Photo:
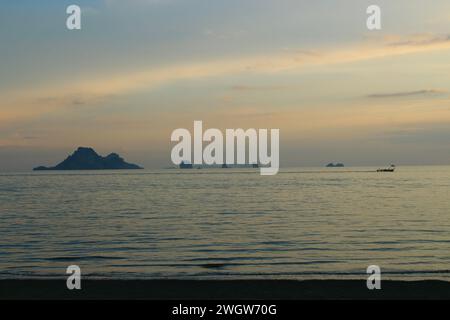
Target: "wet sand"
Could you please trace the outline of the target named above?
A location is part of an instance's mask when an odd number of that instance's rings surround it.
[[[368,290],[365,281],[357,280],[320,280],[302,281],[280,280],[151,280],[82,280],[82,290],[67,290],[66,280],[0,280],[0,299],[139,299],[162,300],[209,300],[213,299],[236,300],[244,299],[261,300],[304,300],[329,299],[450,299],[450,282],[438,281],[382,281],[382,290]]]

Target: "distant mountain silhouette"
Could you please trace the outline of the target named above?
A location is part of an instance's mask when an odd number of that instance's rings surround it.
[[[53,167],[48,167],[40,166],[32,169],[36,171],[45,170],[93,170],[116,169],[143,169],[137,165],[128,163],[116,153],[112,153],[105,157],[99,155],[91,148],[79,147],[73,154],[69,156],[63,161],[57,165]]]

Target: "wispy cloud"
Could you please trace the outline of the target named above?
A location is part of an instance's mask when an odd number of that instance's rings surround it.
[[[391,40],[387,45],[395,47],[407,46],[409,47],[414,46],[421,47],[433,45],[437,43],[447,42],[450,41],[450,35],[443,35],[423,34],[419,34],[408,37],[408,39],[403,39],[399,38],[395,39],[395,37],[386,37]]]
[[[61,85],[56,83],[50,83],[40,87],[26,88],[20,88],[16,91],[11,90],[2,94],[0,121],[7,119],[17,120],[23,117],[33,117],[53,110],[75,105],[81,100],[86,106],[99,97],[104,97],[128,94],[142,90],[149,90],[180,81],[194,80],[245,74],[254,75],[264,75],[288,72],[299,72],[305,67],[321,66],[350,63],[367,60],[418,53],[450,49],[450,37],[438,37],[429,35],[426,39],[423,35],[420,42],[415,36],[408,38],[384,39],[367,43],[320,51],[314,50],[318,54],[306,55],[302,52],[275,53],[270,55],[252,56],[190,63],[157,67],[141,68],[141,71],[131,71],[121,72],[115,75],[87,75],[86,79]],[[432,94],[432,91],[421,90],[416,92],[394,93],[394,96],[399,96],[425,94]],[[37,103],[35,100],[44,97],[53,97],[53,103]],[[236,90],[252,90],[258,88],[250,86],[235,86]],[[387,95],[379,94],[371,97],[382,97]]]
[[[396,92],[382,93],[370,94],[365,97],[372,98],[398,98],[405,97],[422,96],[439,95],[447,93],[447,92],[443,90],[431,89],[423,89],[425,90],[421,90],[402,92]]]
[[[242,92],[263,91],[276,91],[285,90],[293,88],[293,86],[280,85],[266,86],[246,85],[235,85],[230,88],[233,91]]]

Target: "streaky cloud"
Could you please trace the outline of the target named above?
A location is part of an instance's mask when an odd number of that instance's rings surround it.
[[[439,43],[441,43],[450,42],[450,34],[441,35],[421,34],[417,34],[419,35],[414,35],[412,36],[408,39],[403,39],[390,42],[388,45],[393,47],[412,46],[422,47],[432,45]]]
[[[437,41],[435,36],[429,35],[426,37],[422,36],[422,45],[417,42],[413,45],[406,45],[417,37],[396,38],[396,40],[403,39],[404,45],[391,46],[394,39],[380,38],[381,42],[377,41],[349,45],[322,51],[318,54],[309,56],[302,53],[286,53],[282,54],[278,52],[261,55],[257,55],[228,58],[218,60],[192,61],[185,63],[154,67],[144,67],[137,70],[122,71],[116,74],[98,74],[94,76],[87,74],[85,79],[80,79],[72,83],[44,83],[39,86],[9,90],[2,98],[0,105],[3,111],[0,115],[0,121],[11,121],[15,122],[23,118],[35,117],[65,107],[79,105],[75,101],[90,105],[92,101],[102,97],[125,95],[145,90],[151,90],[162,86],[166,86],[176,82],[244,74],[257,74],[261,75],[280,74],[286,72],[299,72],[306,67],[317,67],[330,65],[345,64],[405,55],[446,50],[450,49],[450,41],[446,38],[441,38]],[[52,97],[54,103],[36,103],[36,100],[43,97]],[[400,93],[400,96],[433,93],[429,91],[421,92]],[[383,97],[379,93],[371,97]]]
[[[404,97],[421,96],[434,95],[438,95],[447,93],[446,91],[433,89],[423,89],[425,90],[421,90],[402,92],[397,92],[381,93],[366,95],[368,96],[365,97],[378,99],[379,98],[397,98]]]
[[[232,92],[233,91],[243,92],[262,91],[276,91],[285,90],[293,88],[293,86],[280,85],[266,86],[245,85],[235,85],[231,87]]]

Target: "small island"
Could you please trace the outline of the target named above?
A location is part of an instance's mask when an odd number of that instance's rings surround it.
[[[342,163],[330,163],[325,167],[332,168],[341,168],[346,166]]]
[[[97,154],[94,149],[87,147],[79,147],[72,155],[68,156],[65,160],[53,167],[40,166],[33,169],[34,171],[53,170],[107,170],[130,169],[143,169],[143,168],[135,164],[128,163],[116,153],[112,153],[105,157],[103,157]]]

